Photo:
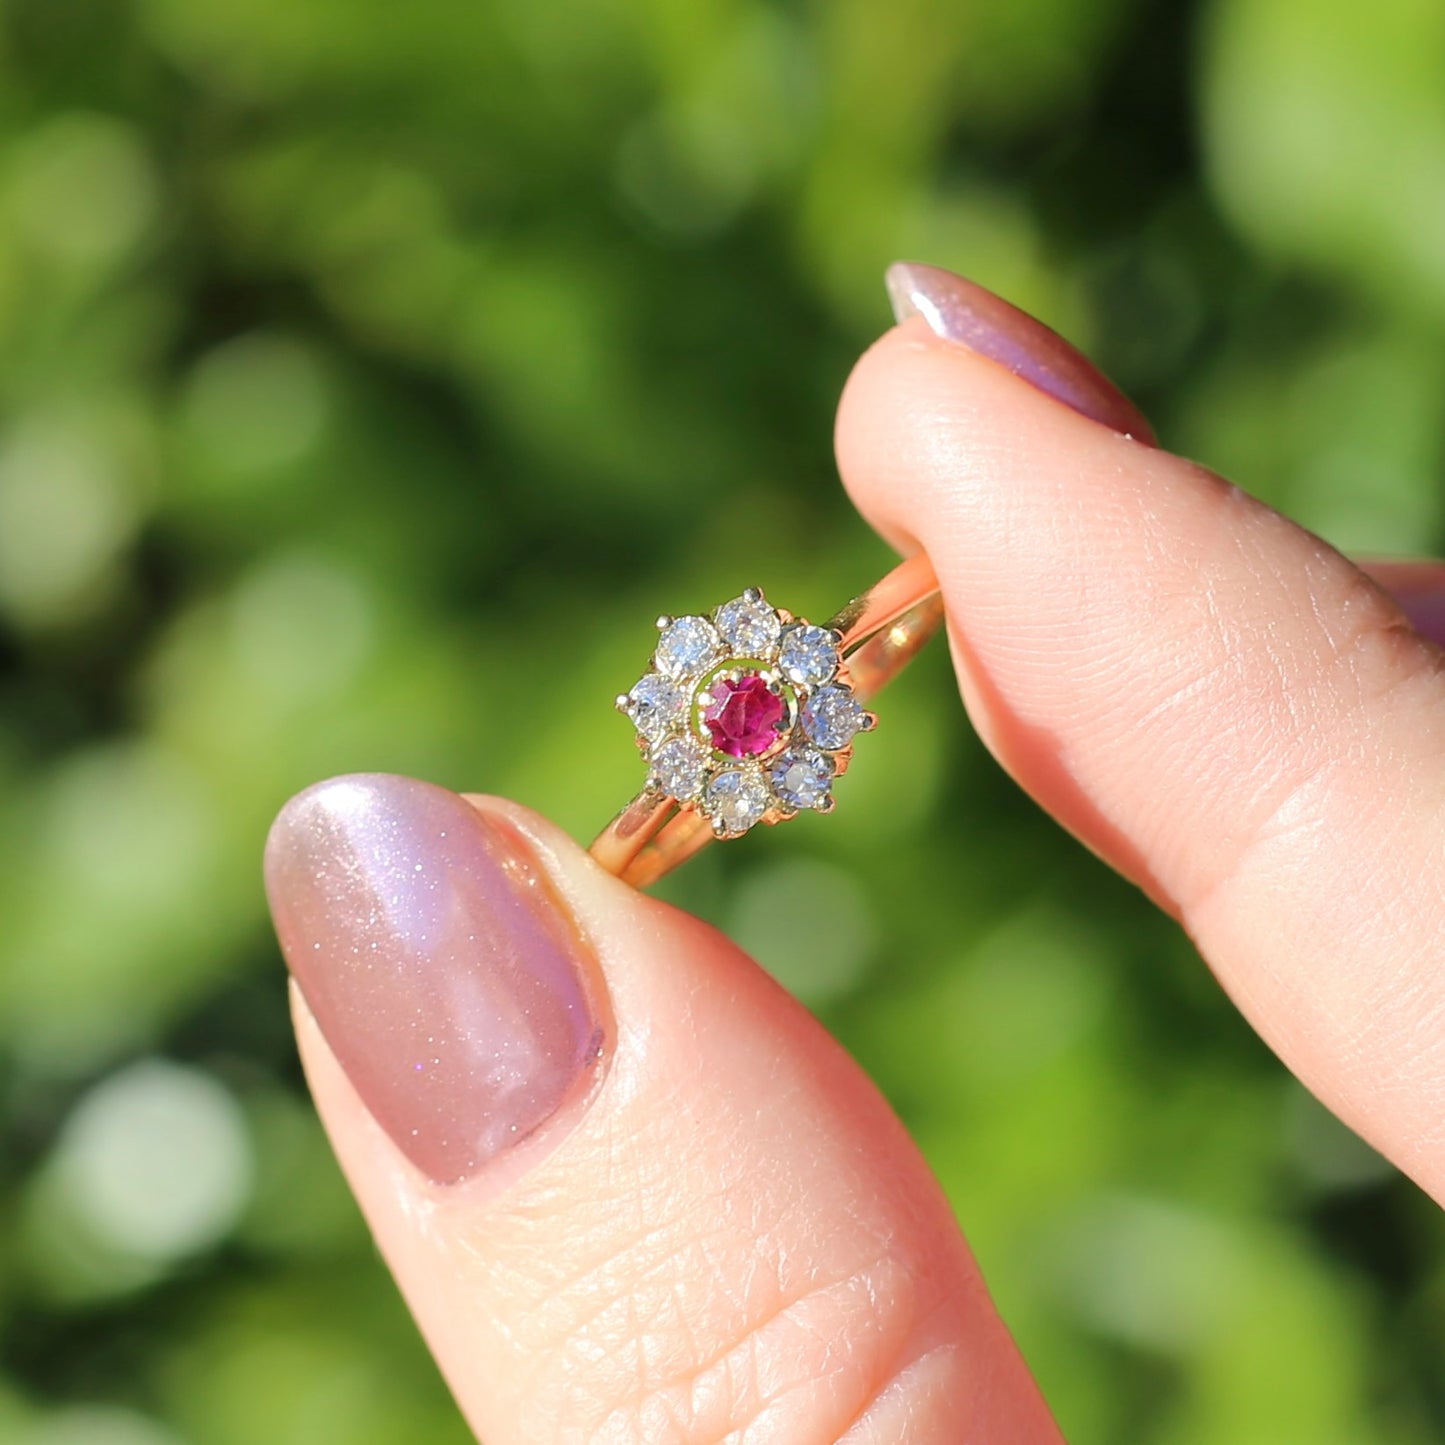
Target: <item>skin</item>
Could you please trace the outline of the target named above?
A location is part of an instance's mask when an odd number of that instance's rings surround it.
[[[990,359],[938,338],[917,318],[887,334],[858,364],[841,402],[836,441],[843,480],[863,516],[904,551],[927,550],[941,579],[963,697],[987,746],[1046,810],[1183,923],[1225,989],[1303,1083],[1438,1200],[1445,1199],[1445,970],[1438,965],[1445,912],[1445,686],[1440,655],[1377,584],[1316,538],[1193,464],[1088,419]],[[378,1242],[469,1422],[488,1445],[540,1442],[1051,1442],[1059,1433],[993,1307],[949,1207],[891,1110],[835,1043],[724,936],[614,880],[547,822],[497,798],[471,803],[517,830],[592,949],[614,1023],[606,1074],[529,1138],[457,1186],[428,1182],[369,1113],[296,992],[299,1046],[320,1112]],[[1429,566],[1379,572],[1415,608],[1440,615],[1441,572]]]

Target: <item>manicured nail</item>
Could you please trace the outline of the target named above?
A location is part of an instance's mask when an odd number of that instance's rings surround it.
[[[586,944],[525,840],[506,820],[485,817],[456,794],[424,782],[388,775],[354,775],[318,784],[289,801],[272,828],[266,851],[266,884],[273,918],[285,958],[325,1038],[367,1108],[414,1165],[439,1184],[458,1182],[538,1127],[575,1091],[599,1058],[603,1035],[588,979],[592,976]]]
[[[949,271],[919,263],[897,262],[886,273],[887,290],[898,322],[919,315],[938,336],[959,344],[998,363],[1042,391],[1093,420],[1149,444],[1157,444],[1151,426],[1134,405],[1087,358],[1050,328],[983,288]]]

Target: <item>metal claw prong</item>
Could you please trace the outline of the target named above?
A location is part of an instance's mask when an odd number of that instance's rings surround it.
[[[832,813],[836,805],[836,799],[830,791],[821,797],[812,805],[814,810],[822,814]]]
[[[675,618],[668,614],[661,614],[656,619],[655,624],[658,630],[662,631],[671,626]]]
[[[630,712],[631,706],[631,699],[628,693],[617,694],[615,701],[615,706],[619,712],[626,714]]]
[[[878,717],[876,713],[867,710],[863,715],[861,730],[866,732],[874,730],[877,726],[878,722]]]
[[[728,831],[724,822],[719,818],[713,818],[711,821],[714,833],[717,838],[722,839],[728,836]]]
[[[826,631],[828,636],[835,646],[841,646],[844,639],[842,632],[835,628],[828,628]]]
[[[764,599],[764,595],[762,589],[757,587],[746,587],[743,592],[743,598],[748,602],[754,604],[761,603]]]

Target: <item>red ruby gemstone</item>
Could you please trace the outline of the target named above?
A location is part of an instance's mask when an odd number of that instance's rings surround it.
[[[717,678],[710,683],[707,690],[712,700],[702,711],[702,720],[716,749],[736,758],[759,755],[778,742],[778,727],[787,711],[784,700],[770,690],[766,681],[758,674],[746,674],[736,680]]]

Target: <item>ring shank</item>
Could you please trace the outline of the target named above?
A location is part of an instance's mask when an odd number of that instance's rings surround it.
[[[868,701],[909,662],[938,629],[943,619],[943,605],[934,571],[926,556],[920,552],[897,566],[868,591],[852,600],[826,624],[842,634],[841,652],[847,664],[853,691],[860,701]],[[645,888],[700,851],[715,836],[707,817],[693,809],[681,809],[672,799],[644,789],[622,809],[591,845],[590,853],[603,867],[634,887]]]

